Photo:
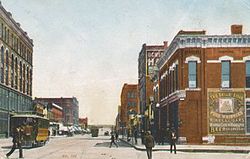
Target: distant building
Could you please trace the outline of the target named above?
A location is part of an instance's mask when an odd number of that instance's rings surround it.
[[[87,117],[85,118],[79,118],[79,126],[80,126],[85,129],[88,128],[88,118]]]
[[[154,93],[153,91],[154,83],[152,79],[154,77],[155,71],[159,71],[156,64],[162,55],[164,51],[167,47],[167,42],[164,42],[164,45],[149,45],[143,44],[141,50],[139,54],[138,63],[138,81],[139,103],[140,113],[142,117],[142,125],[141,130],[145,130],[144,131],[148,130],[152,127],[151,125],[153,122],[153,113],[151,105],[155,103],[154,98]]]
[[[116,116],[115,123],[115,129],[116,131],[120,131],[120,133],[122,128],[121,121],[121,107],[119,104],[118,108],[118,112]]]
[[[249,144],[250,142],[250,85],[250,35],[242,34],[242,26],[233,25],[231,35],[206,35],[204,31],[181,31],[176,35],[166,51],[158,62],[159,69],[160,93],[161,127],[168,130],[174,126],[181,140],[191,143],[213,142],[223,144]]]
[[[49,120],[53,122],[62,123],[63,117],[63,108],[60,106],[54,103],[48,103],[47,107],[48,111],[49,116],[48,114],[48,116]]]
[[[124,130],[123,132],[131,126],[131,125],[129,122],[131,118],[138,114],[139,110],[138,103],[138,93],[137,84],[126,84],[126,82],[123,86],[121,94],[121,106],[120,123],[120,127]]]
[[[76,97],[69,98],[65,98],[61,97],[62,98],[35,98],[35,100],[44,102],[48,104],[49,103],[55,103],[57,105],[61,106],[63,110],[63,117],[62,121],[64,125],[78,125],[79,119],[79,105],[78,101]]]
[[[12,14],[4,9],[0,2],[0,136],[9,136],[10,120],[10,116],[18,112],[28,112],[33,111],[32,102],[32,72],[33,66],[33,40],[29,38],[26,32],[21,28],[19,23],[18,23],[12,18]]]

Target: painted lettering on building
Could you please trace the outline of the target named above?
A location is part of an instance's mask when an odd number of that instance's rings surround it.
[[[238,91],[227,92],[213,91],[208,91],[208,124],[209,134],[244,134],[245,132],[245,112],[244,99],[245,95],[244,92]]]

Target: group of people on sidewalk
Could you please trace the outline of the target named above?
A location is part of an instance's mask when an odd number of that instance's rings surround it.
[[[152,136],[150,131],[146,132],[146,133],[144,137],[144,145],[145,145],[148,158],[148,159],[152,159],[152,149],[155,145],[155,141],[153,136]],[[174,149],[174,153],[176,154],[176,144],[177,138],[176,131],[172,128],[170,131],[169,137],[170,141],[170,153],[172,153],[173,151],[173,147]]]

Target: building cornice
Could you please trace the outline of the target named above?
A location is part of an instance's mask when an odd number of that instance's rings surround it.
[[[178,49],[187,48],[229,48],[238,47],[236,48],[243,47],[250,47],[250,35],[232,34],[234,35],[177,35],[173,40],[169,46],[164,52],[162,56],[157,63],[158,67],[161,69],[165,64]]]
[[[26,32],[20,27],[20,23],[17,23],[12,17],[11,13],[5,10],[5,9],[2,5],[0,2],[0,14],[3,19],[7,24],[12,29],[17,33],[17,35],[25,41],[27,45],[29,45],[32,50],[33,44],[33,40],[29,38]]]

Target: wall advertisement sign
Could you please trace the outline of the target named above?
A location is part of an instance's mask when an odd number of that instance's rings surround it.
[[[244,92],[240,91],[232,91],[228,92],[222,91],[208,91],[208,124],[209,134],[245,134],[245,107],[244,100],[245,96]]]

